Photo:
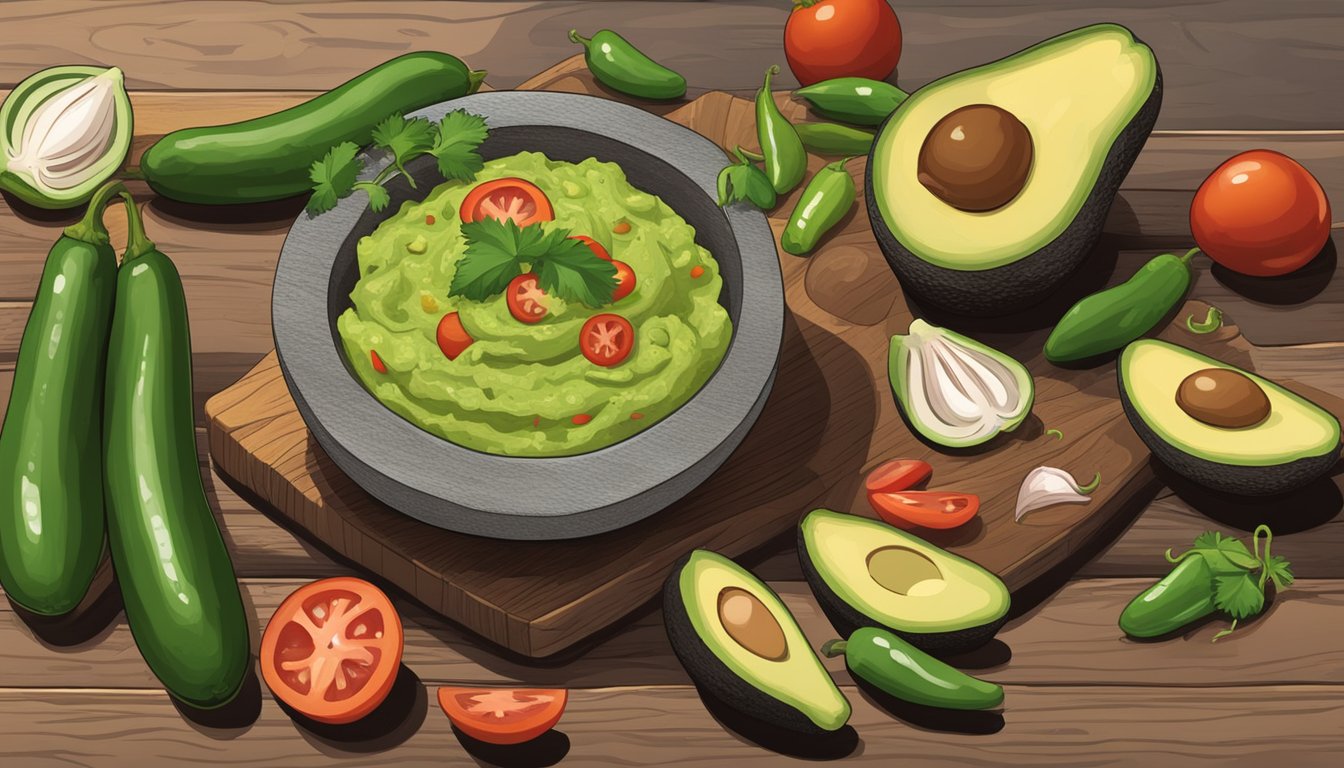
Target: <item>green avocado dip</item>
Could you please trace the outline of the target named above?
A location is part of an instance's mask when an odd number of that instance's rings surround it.
[[[441,183],[421,202],[409,202],[357,245],[359,278],[350,296],[353,305],[338,318],[337,327],[354,374],[381,403],[422,429],[464,447],[491,454],[518,457],[555,457],[589,452],[617,443],[657,423],[689,400],[717,369],[731,338],[731,322],[719,299],[722,283],[718,265],[709,252],[695,243],[695,230],[659,198],[631,186],[619,166],[590,158],[577,164],[552,160],[540,153],[525,152],[487,162],[473,181]],[[600,308],[545,295],[546,315],[525,323],[512,314],[506,291],[479,302],[447,294],[467,246],[458,211],[474,188],[508,177],[529,181],[547,197],[555,220],[541,224],[592,238],[614,259],[629,266],[635,277],[635,290]],[[633,331],[633,344],[618,364],[595,364],[580,347],[597,315],[625,318]],[[450,340],[468,334],[465,348],[444,345],[441,326],[450,327]]]

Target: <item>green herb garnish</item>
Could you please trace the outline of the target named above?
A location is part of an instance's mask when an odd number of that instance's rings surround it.
[[[449,294],[480,302],[503,292],[514,277],[529,272],[535,273],[542,290],[563,300],[598,307],[609,303],[617,285],[615,264],[600,258],[584,242],[570,237],[568,230],[559,228],[543,229],[541,223],[520,227],[513,221],[487,218],[460,226],[467,243],[450,285]]]
[[[737,202],[747,202],[763,210],[773,208],[777,201],[777,194],[767,174],[753,163],[752,157],[758,157],[739,147],[735,151],[739,161],[727,166],[721,170],[717,180],[718,204],[723,207]]]
[[[1217,633],[1213,638],[1214,642],[1234,632],[1240,620],[1258,615],[1264,608],[1266,586],[1271,580],[1279,590],[1285,589],[1293,583],[1294,578],[1288,561],[1284,557],[1271,555],[1270,550],[1273,534],[1267,525],[1259,525],[1252,534],[1253,549],[1249,549],[1239,539],[1223,536],[1220,532],[1208,531],[1198,536],[1190,549],[1178,556],[1167,550],[1165,559],[1174,564],[1193,556],[1203,557],[1212,574],[1212,582],[1209,586],[1215,607],[1233,618],[1230,627]],[[1264,541],[1263,556],[1259,548],[1262,536]]]

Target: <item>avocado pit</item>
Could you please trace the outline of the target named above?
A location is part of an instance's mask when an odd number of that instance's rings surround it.
[[[984,212],[1000,208],[1015,198],[1025,186],[1033,161],[1033,142],[1029,130],[1016,116],[1001,108],[986,104],[972,104],[952,111],[936,123],[925,138],[919,154],[917,176],[920,183],[942,201],[957,209],[970,212]]]
[[[1179,385],[1176,396],[1177,403],[1184,412],[1196,420],[1212,426],[1231,429],[1251,427],[1261,423],[1268,417],[1271,407],[1268,397],[1257,383],[1241,372],[1223,368],[1206,368],[1190,374]]]
[[[758,656],[773,661],[782,661],[788,657],[788,645],[784,632],[777,619],[755,595],[741,588],[729,587],[720,592],[718,600],[718,613],[720,621],[728,635],[746,650]]]
[[[897,594],[920,597],[938,594],[947,586],[943,575],[934,562],[919,552],[901,546],[888,546],[875,549],[869,554],[867,564],[870,575],[879,586]]]

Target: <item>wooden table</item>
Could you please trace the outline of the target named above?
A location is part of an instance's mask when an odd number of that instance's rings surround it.
[[[352,728],[315,731],[294,724],[260,685],[248,688],[237,706],[206,719],[180,713],[141,662],[114,598],[67,627],[32,628],[0,604],[0,761],[8,765],[171,765],[197,762],[287,765],[553,764],[777,764],[786,760],[723,728],[706,710],[669,649],[656,605],[578,656],[539,666],[500,656],[398,595],[406,627],[406,675],[379,716]],[[1160,553],[1210,527],[1236,533],[1262,513],[1253,507],[1200,509],[1165,489],[1116,543],[1067,581],[1041,590],[1039,606],[1014,620],[974,663],[1008,690],[1003,716],[952,722],[894,720],[857,691],[841,666],[830,666],[854,703],[854,760],[915,765],[1053,765],[1332,765],[1344,748],[1344,528],[1338,493],[1325,492],[1327,513],[1306,521],[1291,508],[1275,509],[1275,552],[1289,556],[1300,579],[1262,618],[1214,646],[1212,624],[1160,645],[1124,641],[1114,622],[1126,600],[1168,569]],[[0,90],[44,66],[89,62],[123,67],[136,104],[137,153],[167,130],[286,107],[400,52],[429,48],[451,51],[489,70],[493,87],[510,87],[574,52],[564,31],[612,25],[688,76],[692,89],[752,90],[766,64],[781,61],[780,34],[789,3],[774,0],[735,2],[215,2],[71,4],[45,1],[0,4]],[[1339,208],[1344,205],[1344,103],[1338,99],[1344,8],[1333,2],[1236,0],[1215,4],[1146,0],[1095,13],[1061,1],[1024,4],[924,0],[898,3],[907,43],[898,80],[907,89],[1095,20],[1124,22],[1156,49],[1168,88],[1157,132],[1127,181],[1107,225],[1106,243],[1120,252],[1118,270],[1190,241],[1185,213],[1194,187],[1222,158],[1261,145],[1286,151],[1311,167]],[[155,200],[146,207],[148,233],[179,263],[190,303],[197,407],[270,351],[269,295],[276,254],[300,202],[233,210],[201,210]],[[1344,283],[1332,245],[1309,276],[1286,289],[1258,293],[1237,317],[1260,371],[1344,395]],[[210,471],[203,438],[200,447],[209,490],[259,631],[283,597],[310,578],[351,572],[259,512]],[[559,731],[521,752],[466,752],[431,698],[435,685],[512,683],[572,688],[571,704]],[[17,346],[45,253],[70,216],[0,206],[0,403],[7,398]],[[754,569],[779,591],[815,644],[832,635],[801,579],[791,543],[782,541],[753,557]],[[1193,295],[1216,303],[1235,299],[1204,263]],[[116,241],[125,231],[110,215]]]

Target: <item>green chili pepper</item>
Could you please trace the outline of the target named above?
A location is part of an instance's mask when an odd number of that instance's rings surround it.
[[[717,180],[719,206],[725,206],[735,202],[746,201],[763,210],[773,208],[777,201],[777,196],[767,176],[751,160],[750,153],[740,147],[734,151],[740,161],[729,165],[722,169]]]
[[[586,63],[590,71],[601,83],[623,93],[645,99],[667,100],[681,98],[686,93],[686,82],[683,76],[653,60],[616,32],[608,29],[600,30],[590,38],[581,37],[576,30],[570,29],[569,39],[584,46]]]
[[[772,76],[780,71],[776,64],[766,70],[763,86],[757,91],[755,103],[757,134],[764,158],[766,174],[778,194],[784,194],[796,187],[804,177],[807,166],[807,153],[795,128],[780,111],[774,100],[770,87]]]
[[[1194,248],[1181,257],[1163,254],[1151,260],[1126,282],[1083,298],[1067,311],[1051,333],[1044,346],[1044,353],[1047,359],[1055,363],[1081,360],[1118,349],[1147,333],[1183,298],[1191,283],[1190,261],[1199,248]]]
[[[842,77],[823,81],[798,89],[793,93],[806,100],[814,111],[828,118],[861,125],[878,125],[897,107],[908,98],[909,94],[886,82],[857,77]]]
[[[853,205],[856,198],[855,183],[843,166],[853,157],[849,157],[823,167],[816,173],[799,198],[781,236],[781,245],[786,252],[795,255],[806,255],[815,248],[823,236],[845,216]]]
[[[1213,613],[1217,610],[1214,602],[1213,575],[1205,559],[1196,553],[1182,561],[1160,581],[1143,592],[1127,605],[1119,618],[1119,626],[1128,635],[1139,638],[1157,637],[1173,632],[1190,623]]]
[[[999,706],[1003,700],[1002,686],[972,677],[929,655],[889,631],[866,626],[855,631],[847,640],[830,640],[820,650],[828,657],[843,655],[851,673],[895,697],[918,705],[963,710],[983,710]]]
[[[802,123],[794,126],[804,146],[809,150],[820,154],[843,155],[865,155],[870,151],[875,135],[871,132],[833,123]]]

